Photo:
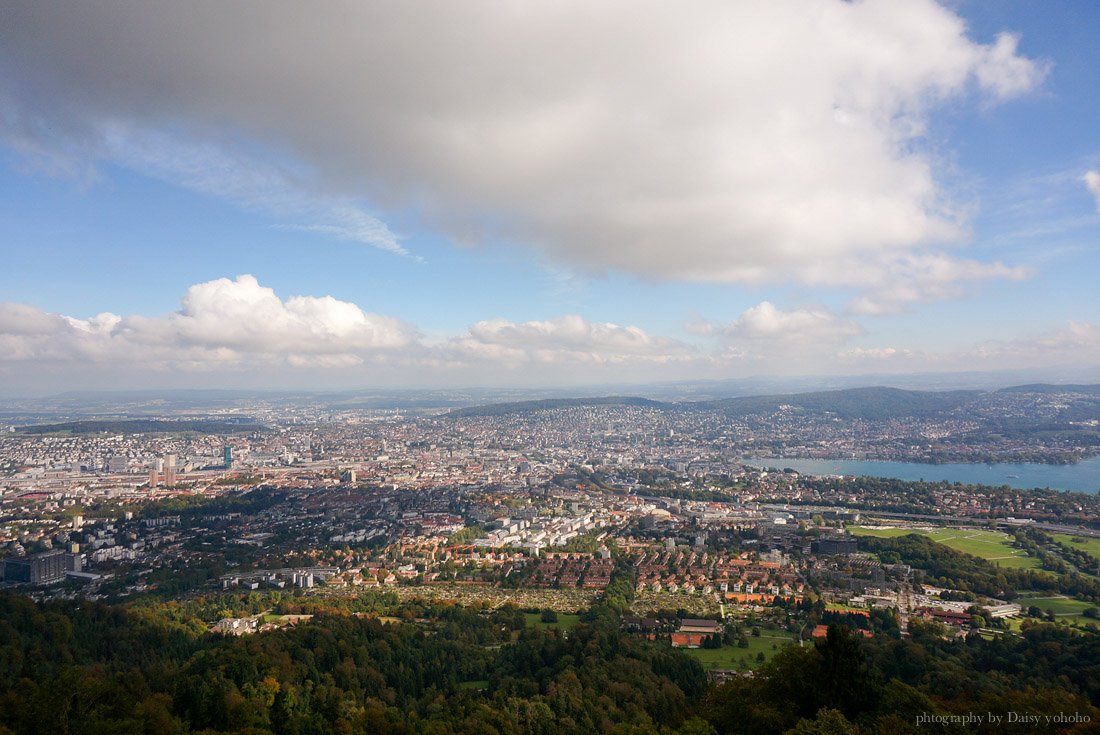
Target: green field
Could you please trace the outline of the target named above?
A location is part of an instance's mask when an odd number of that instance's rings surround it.
[[[526,626],[529,627],[540,627],[564,630],[569,630],[575,627],[579,623],[580,617],[576,614],[558,613],[556,622],[550,623],[543,623],[540,619],[541,613],[524,613]]]
[[[680,649],[694,658],[707,670],[723,669],[741,670],[754,669],[762,664],[756,659],[761,652],[767,661],[780,650],[796,641],[788,634],[777,631],[764,631],[760,637],[748,636],[748,649],[735,646],[724,646],[719,649]]]
[[[1025,609],[1031,606],[1039,607],[1043,611],[1052,610],[1056,616],[1071,615],[1081,615],[1085,609],[1097,606],[1091,603],[1062,596],[1046,597],[1039,597],[1021,596],[1016,601]]]
[[[1083,615],[1084,610],[1097,606],[1091,603],[1062,596],[1048,597],[1041,597],[1021,596],[1016,600],[1026,611],[1028,607],[1035,606],[1044,612],[1050,610],[1054,612],[1058,623],[1082,627],[1099,625],[1100,621]]]
[[[925,536],[952,549],[978,557],[1005,568],[1037,569],[1041,566],[1038,559],[1026,555],[1024,551],[1012,547],[1013,537],[999,531],[957,528],[869,528],[857,526],[848,526],[847,531],[854,536],[873,536],[885,538],[899,537],[910,534],[917,534]]]
[[[865,607],[857,607],[840,603],[829,603],[826,607],[826,611],[839,612],[844,612],[867,613],[870,611]]]
[[[1058,542],[1068,547],[1080,550],[1099,560],[1100,560],[1100,538],[1095,538],[1077,537],[1065,534],[1052,534],[1052,537]],[[1075,539],[1081,539],[1076,542]]]

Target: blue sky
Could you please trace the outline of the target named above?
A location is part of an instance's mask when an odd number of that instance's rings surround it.
[[[337,388],[383,386],[538,385],[753,376],[1013,370],[1100,377],[1100,142],[1096,136],[1100,7],[1087,1],[1057,3],[792,0],[767,4],[532,3],[512,12],[486,2],[450,8],[361,4],[324,17],[289,4],[241,3],[225,8],[146,3],[70,8],[15,2],[0,35],[0,394],[31,394],[80,388],[249,386]]]

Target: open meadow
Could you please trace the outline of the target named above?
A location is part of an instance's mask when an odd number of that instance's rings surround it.
[[[785,647],[798,642],[792,635],[778,631],[764,631],[761,636],[747,636],[748,648],[725,645],[718,649],[682,649],[688,654],[700,662],[704,669],[709,670],[723,669],[728,670],[747,670],[757,668]]]
[[[1095,538],[1075,536],[1066,534],[1052,534],[1052,537],[1058,542],[1067,546],[1084,552],[1097,559],[1100,559],[1100,538]]]

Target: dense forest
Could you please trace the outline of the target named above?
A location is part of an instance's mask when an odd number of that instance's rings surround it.
[[[901,735],[909,733],[1043,733],[1094,732],[1100,678],[1100,638],[1050,626],[1028,626],[1021,638],[1005,636],[987,640],[974,636],[964,641],[944,642],[933,625],[926,629],[916,625],[911,640],[880,636],[862,642],[842,628],[830,626],[828,638],[811,648],[790,647],[778,655],[752,678],[740,678],[710,691],[703,702],[706,719],[720,733],[754,735],[785,733],[796,735]],[[952,723],[950,718],[978,714],[1000,716],[1001,723]],[[1010,714],[1038,716],[1038,723],[1008,722]],[[1082,723],[1055,720],[1087,720]]]
[[[243,637],[208,634],[202,625],[145,607],[119,607],[90,602],[38,605],[23,597],[0,595],[0,733],[159,733],[212,732],[296,734],[315,733],[564,733],[672,731],[690,721],[691,708],[703,696],[706,681],[699,664],[666,646],[618,633],[618,611],[626,602],[612,586],[606,600],[587,614],[588,622],[566,635],[554,630],[525,629],[524,615],[514,608],[492,612],[451,606],[407,608],[398,620],[358,615],[333,608],[298,627]]]
[[[630,599],[630,579],[620,579],[572,631],[524,627],[524,615],[514,607],[494,610],[404,603],[389,617],[314,606],[316,617],[295,627],[240,637],[216,635],[172,605],[111,606],[93,602],[37,604],[17,595],[0,595],[0,733],[220,733],[294,735],[313,733],[538,733],[605,733],[619,735],[687,735],[691,733],[865,733],[969,732],[975,729],[917,724],[919,715],[947,716],[971,711],[1057,713],[1095,719],[1100,698],[1100,638],[1049,625],[1026,625],[1022,636],[944,641],[935,625],[915,626],[912,639],[902,640],[895,630],[863,641],[835,624],[823,641],[782,651],[750,677],[709,688],[697,662],[663,643],[620,632],[620,616]],[[1020,730],[1002,726],[996,732],[1086,732],[1087,725],[1049,724]]]

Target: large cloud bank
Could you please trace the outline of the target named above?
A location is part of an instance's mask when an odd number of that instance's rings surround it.
[[[698,338],[691,342],[652,333],[638,326],[588,320],[575,314],[524,323],[497,318],[476,322],[460,333],[427,338],[416,326],[329,296],[281,296],[249,275],[194,284],[183,294],[179,310],[163,315],[121,315],[109,313],[80,317],[48,312],[26,304],[0,302],[0,384],[8,390],[53,390],[72,385],[87,385],[89,375],[99,387],[129,387],[135,379],[154,386],[192,385],[204,375],[217,384],[236,375],[235,383],[263,387],[303,386],[313,376],[325,386],[505,384],[538,385],[699,377],[728,377],[732,372],[771,371],[788,374],[894,370],[898,371],[1022,367],[1100,360],[1100,327],[1083,321],[1030,338],[981,343],[954,353],[933,353],[887,345],[857,345],[852,342],[867,337],[860,326],[817,305],[783,309],[765,301],[743,311],[736,319],[724,324],[701,322],[688,328]]]
[[[660,363],[697,355],[694,349],[672,339],[652,336],[639,327],[589,321],[575,314],[539,322],[514,323],[500,318],[472,324],[466,333],[428,343],[414,326],[392,317],[367,312],[355,304],[328,296],[294,296],[283,298],[248,274],[232,279],[223,278],[191,286],[182,297],[180,310],[163,316],[102,314],[87,318],[50,313],[25,304],[0,302],[0,364],[36,366],[90,364],[125,370],[200,371],[388,366],[398,371],[414,365],[429,371],[503,364],[512,369],[532,362],[558,365]]]
[[[1044,66],[1017,53],[1018,38],[1005,33],[985,44],[971,39],[961,18],[931,0],[775,0],[771,2],[582,2],[345,3],[327,7],[289,2],[65,3],[34,1],[7,4],[0,30],[0,128],[8,142],[60,166],[73,166],[73,151],[86,151],[252,207],[286,212],[301,226],[403,253],[394,234],[374,215],[411,211],[460,240],[518,243],[581,269],[625,271],[649,278],[736,282],[789,280],[846,287],[878,283],[856,309],[880,314],[915,300],[951,295],[957,281],[1024,275],[1004,264],[955,259],[948,249],[966,238],[966,203],[953,199],[924,143],[930,114],[941,104],[966,97],[987,105],[1026,93],[1042,81]],[[267,151],[280,153],[276,172]],[[885,293],[905,283],[908,293]]]

